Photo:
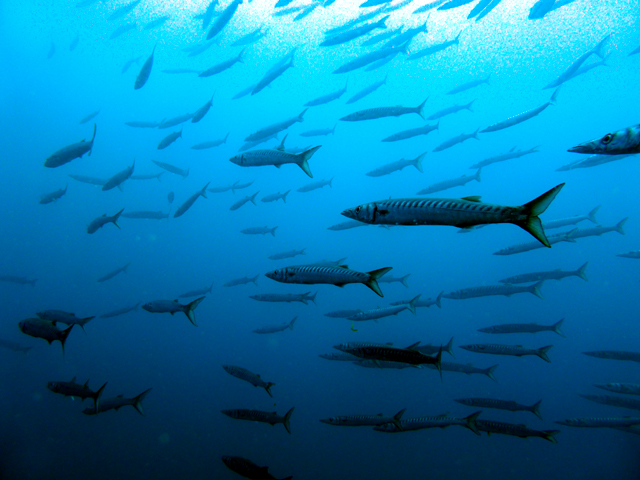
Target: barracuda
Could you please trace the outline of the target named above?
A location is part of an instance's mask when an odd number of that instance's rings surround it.
[[[510,401],[488,398],[465,398],[461,399],[454,399],[455,402],[468,406],[479,408],[487,408],[504,410],[513,412],[522,411],[527,411],[532,413],[542,420],[542,417],[539,411],[539,408],[541,404],[541,400],[530,406],[520,404],[514,401]]]
[[[615,132],[606,134],[601,138],[586,142],[571,148],[567,151],[574,153],[589,154],[616,155],[640,153],[640,124],[639,124]]]
[[[360,346],[356,344],[340,344],[333,347],[339,350],[367,360],[394,362],[403,363],[416,366],[425,365],[434,365],[442,377],[441,365],[442,347],[440,347],[437,355],[433,357],[424,354],[415,349],[417,343],[406,348],[398,348],[391,345],[364,345]]]
[[[266,412],[257,410],[243,409],[222,410],[222,413],[234,419],[265,423],[269,424],[273,426],[281,422],[289,434],[291,433],[290,428],[290,419],[295,407],[292,407],[283,417],[274,412]]]
[[[383,225],[446,225],[467,228],[480,224],[509,223],[519,226],[528,232],[546,246],[550,247],[539,217],[548,207],[563,187],[562,183],[533,200],[521,206],[515,207],[504,206],[485,203],[480,201],[480,197],[467,197],[460,199],[433,198],[429,199],[411,198],[383,200],[360,205],[343,211],[342,215],[365,223]]]
[[[481,344],[474,344],[470,345],[461,345],[460,348],[477,353],[481,353],[499,355],[517,356],[518,357],[529,355],[534,355],[539,357],[549,363],[551,362],[547,354],[548,350],[552,348],[552,345],[547,346],[537,349],[527,348],[520,345]]]
[[[431,428],[444,428],[455,425],[466,427],[476,434],[480,435],[477,425],[477,417],[482,413],[481,411],[464,418],[449,417],[446,415],[427,417],[414,418],[400,421],[400,428],[391,423],[373,428],[374,430],[389,433],[395,433],[403,431],[412,431]]]
[[[372,415],[355,415],[331,417],[325,419],[321,419],[320,422],[331,425],[342,426],[379,426],[387,424],[392,424],[397,429],[402,430],[401,419],[406,409],[402,409],[398,413],[391,417],[382,414]]]
[[[488,433],[490,435],[491,433],[508,435],[522,438],[533,437],[539,437],[544,439],[553,443],[558,443],[554,436],[561,432],[557,430],[546,430],[540,431],[529,428],[522,424],[510,424],[510,423],[486,420],[478,420],[477,424],[479,431]]]

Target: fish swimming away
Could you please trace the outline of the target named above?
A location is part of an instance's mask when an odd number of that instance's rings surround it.
[[[120,228],[117,221],[124,210],[124,208],[112,216],[108,216],[105,214],[95,219],[88,225],[87,230],[87,234],[92,234],[105,225],[109,223],[113,223],[119,230]]]
[[[371,108],[355,112],[339,119],[341,121],[360,121],[376,119],[387,117],[397,117],[408,114],[415,113],[424,119],[423,112],[423,108],[427,100],[426,98],[421,104],[416,107],[406,107],[400,106]]]
[[[175,166],[167,163],[154,160],[151,161],[161,168],[171,173],[182,176],[184,178],[186,178],[189,174],[189,169],[185,170]]]
[[[312,301],[315,305],[315,300],[317,293],[310,295],[310,291],[302,294],[276,294],[278,293],[251,295],[249,298],[259,301],[266,302],[273,302],[277,303],[281,302],[285,303],[298,302],[308,305],[308,300]]]
[[[234,211],[240,208],[247,203],[250,202],[257,206],[255,199],[259,191],[258,191],[252,195],[248,195],[234,203],[230,208],[230,210]]]
[[[422,160],[427,152],[423,153],[414,159],[401,159],[397,161],[393,162],[387,164],[377,168],[365,174],[371,177],[378,177],[390,174],[397,171],[401,171],[403,169],[408,166],[413,166],[421,173],[423,173]]]
[[[477,423],[478,430],[489,434],[500,434],[514,436],[522,438],[533,437],[539,437],[544,439],[553,443],[558,443],[554,436],[561,432],[557,430],[546,430],[540,431],[531,429],[522,424],[510,424],[510,423],[486,420],[478,420]]]
[[[222,365],[223,369],[228,373],[233,376],[239,379],[247,382],[251,384],[255,387],[259,387],[264,388],[271,398],[272,396],[270,388],[276,384],[270,382],[265,382],[261,379],[260,375],[255,374],[244,368],[232,365]]]
[[[497,355],[504,355],[520,357],[530,355],[537,356],[549,363],[551,362],[547,354],[548,350],[554,346],[550,345],[536,349],[528,348],[518,345],[486,344],[472,344],[470,345],[461,345],[460,348],[476,353],[481,353]]]
[[[404,286],[408,288],[409,286],[407,282],[408,277],[412,274],[408,274],[401,277],[395,277],[392,275],[386,275],[379,279],[378,282],[381,283],[400,283]],[[416,304],[419,303],[419,300],[416,300]],[[395,305],[399,305],[403,303],[398,303]],[[406,303],[410,303],[408,302],[403,302]]]
[[[60,323],[65,324],[69,326],[74,325],[79,325],[84,331],[84,326],[91,320],[95,318],[95,316],[93,316],[82,318],[77,317],[74,313],[70,313],[58,310],[44,310],[46,311],[37,312],[36,314],[38,318],[49,321],[55,323]]]
[[[64,347],[67,339],[74,325],[71,325],[67,328],[63,330],[58,329],[55,322],[38,318],[31,318],[20,321],[18,324],[20,331],[25,334],[37,338],[41,338],[47,341],[50,346],[53,341],[58,341],[61,343],[63,355],[64,355]]]
[[[351,104],[356,102],[378,90],[381,86],[386,85],[387,75],[383,80],[376,82],[364,88],[358,92],[346,101],[346,104]]]
[[[253,150],[233,157],[228,160],[233,163],[242,167],[275,166],[277,169],[286,164],[297,164],[311,179],[313,176],[308,165],[308,161],[322,145],[319,145],[297,155],[278,150],[266,149]]]
[[[587,154],[614,155],[620,155],[640,153],[640,124],[638,124],[612,133],[608,133],[601,138],[580,144],[569,149],[568,152]]]
[[[94,142],[96,133],[96,124],[94,124],[93,136],[89,142],[83,140],[80,142],[69,145],[58,150],[49,156],[45,161],[44,166],[50,168],[58,167],[67,163],[77,158],[81,158],[86,153],[90,156],[92,152]]]
[[[382,225],[448,225],[467,228],[475,225],[493,223],[511,223],[519,226],[528,232],[546,246],[550,246],[545,234],[539,217],[547,208],[563,187],[564,183],[555,187],[533,200],[519,207],[511,207],[488,204],[480,201],[480,197],[467,197],[460,199],[444,199],[440,198],[424,199],[416,198],[383,200],[360,205],[343,211],[342,215],[364,223]]]
[[[127,264],[112,271],[101,277],[96,281],[100,283],[101,283],[111,279],[121,273],[127,273],[130,263],[127,263]]]
[[[170,218],[168,214],[161,211],[130,211],[132,212],[123,213],[121,216],[125,218],[136,219],[151,219],[158,220]]]
[[[523,405],[513,401],[507,401],[489,398],[465,398],[463,399],[454,399],[455,402],[468,406],[479,408],[488,408],[504,410],[513,412],[522,411],[527,411],[532,413],[542,420],[542,417],[539,410],[542,400],[539,401],[530,406]]]
[[[150,21],[143,26],[144,30],[151,30],[159,27],[165,24],[171,17],[170,15],[164,15],[159,17],[154,20]]]
[[[205,39],[209,40],[213,38],[221,32],[226,26],[230,21],[236,12],[243,0],[232,0],[230,4],[222,11],[212,23],[210,28]]]
[[[407,130],[396,133],[381,140],[383,142],[394,142],[407,139],[412,138],[419,135],[425,135],[435,130],[439,130],[439,123],[435,125],[425,125],[425,126]]]
[[[275,236],[275,232],[278,227],[269,228],[265,226],[266,227],[253,227],[244,229],[240,231],[241,233],[251,235],[264,235],[268,233],[270,233],[274,238]]]
[[[233,66],[237,63],[244,63],[243,58],[243,54],[245,50],[244,48],[237,56],[214,65],[211,67],[203,71],[198,75],[200,78],[204,78],[212,76],[220,73],[227,70]]]
[[[640,353],[636,352],[623,351],[611,350],[606,350],[604,351],[597,351],[581,352],[586,355],[597,358],[604,359],[608,359],[626,361],[640,362]]]
[[[111,40],[115,39],[123,35],[128,32],[137,28],[137,23],[135,22],[130,22],[121,25],[112,32],[109,38]]]
[[[469,139],[474,139],[479,140],[478,133],[479,129],[474,132],[466,134],[464,133],[457,136],[451,138],[443,142],[434,148],[432,152],[439,152],[452,147],[456,145],[464,142]]]
[[[222,413],[234,419],[245,420],[256,422],[266,423],[273,426],[280,423],[285,427],[286,431],[290,434],[290,418],[295,408],[291,408],[284,416],[280,416],[275,412],[267,412],[256,410],[242,409],[222,410]]]
[[[223,463],[232,471],[246,478],[253,480],[278,480],[268,472],[268,467],[261,467],[245,458],[234,456],[222,456]],[[287,477],[281,480],[293,480],[292,476]]]
[[[124,63],[123,68],[122,66],[121,72],[122,74],[126,73],[133,64],[137,65],[142,58],[142,56],[140,56],[131,59]]]
[[[112,21],[117,20],[125,16],[136,8],[138,4],[140,4],[142,0],[133,0],[133,1],[118,8],[107,18],[108,21]]]
[[[188,211],[191,207],[199,197],[207,198],[206,194],[207,188],[209,185],[209,181],[203,188],[190,196],[175,212],[173,216],[176,218],[181,216]]]
[[[154,55],[156,46],[154,46],[151,54],[147,59],[143,65],[136,78],[134,85],[134,89],[137,90],[143,87],[147,82],[150,76],[153,64],[154,59]]]
[[[256,275],[255,277],[244,277],[228,281],[221,286],[225,287],[229,287],[243,285],[250,283],[252,283],[257,286],[257,281],[260,275]]]
[[[614,231],[622,235],[625,235],[624,226],[628,220],[628,216],[620,221],[616,225],[610,226],[598,226],[589,228],[579,229],[579,228],[572,231],[571,238],[576,239],[593,236],[599,236],[605,233],[614,232]]]
[[[422,345],[417,345],[412,348],[426,355],[436,355],[442,348],[442,352],[445,352],[455,358],[455,355],[453,351],[453,336],[446,345],[434,345],[430,344]]]
[[[353,415],[330,417],[325,419],[321,419],[320,422],[331,425],[340,426],[380,426],[388,424],[392,424],[400,430],[402,430],[401,419],[406,410],[407,409],[403,409],[393,416],[384,416],[383,414],[371,415]]]
[[[603,58],[602,50],[610,39],[611,34],[608,34],[592,49],[582,55],[565,70],[557,79],[543,88],[552,88],[557,87],[574,77],[583,64],[593,53],[601,58]]]
[[[197,326],[194,313],[195,309],[206,297],[203,296],[187,304],[183,305],[176,300],[171,301],[169,300],[158,300],[147,303],[141,306],[145,310],[151,313],[169,313],[172,315],[175,313],[180,312],[184,313],[192,324],[192,325]]]
[[[263,327],[253,330],[253,333],[262,334],[269,334],[276,333],[287,330],[287,329],[292,330],[295,323],[298,317],[296,316],[289,322],[281,325],[267,326]]]
[[[283,283],[308,284],[330,284],[342,287],[347,284],[354,283],[362,283],[376,293],[379,297],[384,297],[378,285],[377,280],[392,269],[392,267],[387,267],[364,273],[349,269],[347,265],[332,267],[303,266],[293,266],[271,271],[265,274],[270,279]]]
[[[520,324],[506,324],[478,329],[479,332],[494,334],[527,333],[536,333],[546,331],[554,332],[563,337],[566,337],[560,329],[560,328],[564,320],[564,318],[551,325],[540,325],[536,323]]]
[[[105,314],[100,315],[100,318],[111,318],[122,315],[133,311],[137,311],[140,304],[141,303],[138,303],[132,306],[126,307],[125,307],[105,313]]]
[[[516,125],[532,118],[538,115],[548,107],[548,106],[556,104],[558,94],[560,87],[557,87],[549,101],[534,109],[524,112],[492,125],[480,131],[480,133],[486,133],[493,132],[508,128]]]
[[[616,393],[623,394],[640,395],[640,384],[624,383],[610,383],[606,384],[594,384],[595,387]]]
[[[176,141],[178,138],[182,138],[182,130],[174,132],[173,132],[168,135],[162,139],[159,143],[157,147],[158,151],[166,148]],[[159,165],[159,162],[155,163]]]
[[[82,400],[89,398],[94,400],[94,409],[97,409],[99,404],[99,399],[107,383],[105,383],[96,391],[91,390],[88,386],[88,381],[83,385],[75,382],[76,378],[75,375],[69,382],[61,381],[51,381],[46,384],[47,389],[55,393],[74,398],[76,397]]]
[[[475,180],[480,183],[481,179],[481,168],[479,168],[475,175],[463,175],[460,177],[439,182],[417,192],[416,194],[421,195],[427,195],[459,186],[463,186],[472,181]]]
[[[191,147],[191,149],[198,150],[200,150],[212,148],[219,146],[226,143],[229,135],[229,132],[224,138],[216,140],[203,142],[195,145]]]
[[[132,406],[140,415],[144,415],[142,401],[151,390],[151,388],[132,398],[125,398],[121,395],[115,397],[102,400],[96,408],[87,408],[81,413],[88,415],[94,415],[111,410],[116,410],[116,411],[125,406]]]
[[[479,169],[495,163],[497,163],[521,157],[530,154],[539,152],[538,151],[536,146],[528,150],[522,150],[516,151],[514,146],[510,151],[504,154],[499,155],[485,159],[469,167]]]
[[[588,281],[586,274],[586,268],[589,262],[585,262],[581,267],[574,271],[564,271],[560,269],[545,271],[535,272],[508,277],[499,281],[500,283],[509,284],[517,284],[534,282],[538,282],[546,280],[561,280],[566,277],[575,276],[581,278],[586,281]]]
[[[214,282],[212,282],[210,286],[205,288],[193,290],[184,293],[178,296],[178,298],[186,298],[206,295],[212,292],[212,288],[214,284]]]
[[[290,190],[289,190],[283,194],[279,192],[274,194],[267,195],[261,199],[261,201],[267,203],[274,202],[281,199],[285,204],[287,195],[292,191]]]
[[[41,204],[47,204],[55,202],[57,200],[66,194],[68,186],[65,186],[65,188],[61,189],[42,195],[39,202]]]
[[[135,159],[131,166],[126,168],[122,171],[117,173],[106,181],[102,187],[102,191],[107,191],[117,187],[121,186],[123,182],[130,178],[133,173],[135,166]]]

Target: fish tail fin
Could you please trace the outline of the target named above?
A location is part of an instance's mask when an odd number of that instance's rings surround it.
[[[94,122],[94,129],[93,134],[91,140],[91,147],[88,153],[88,156],[90,156],[92,152],[93,147],[93,143],[96,135],[97,126]]]
[[[337,123],[335,123],[333,129],[332,127],[331,134],[334,135],[335,135],[335,130],[337,126]]]
[[[84,326],[91,320],[95,318],[95,316],[91,316],[79,320],[78,324],[84,329]]]
[[[287,195],[292,191],[290,190],[289,190],[284,194],[283,194],[282,198],[284,203],[286,203],[286,199]]]
[[[469,429],[474,433],[478,435],[480,435],[480,433],[477,426],[477,420],[478,416],[482,413],[482,411],[478,411],[464,418],[466,422],[465,427]]]
[[[475,177],[474,177],[476,181],[481,182],[481,173],[482,167],[480,167],[477,171]]]
[[[528,291],[536,296],[541,299],[545,299],[544,298],[540,290],[540,289],[544,283],[544,280],[541,281],[531,286],[529,290]]]
[[[296,162],[305,173],[311,178],[313,178],[313,175],[310,170],[308,163],[308,161],[321,146],[319,145],[303,152],[297,155],[297,160]]]
[[[384,267],[386,268],[379,269],[372,271],[368,272],[369,278],[364,284],[372,290],[381,297],[385,296],[383,295],[377,282],[377,279],[381,277],[390,271],[393,267]]]
[[[586,274],[586,269],[588,265],[589,262],[585,262],[575,273],[575,275],[586,281],[588,281],[588,278]]]
[[[247,47],[243,48],[239,54],[238,53],[237,61],[241,63],[244,63],[244,60],[243,55],[246,49],[246,48]]]
[[[205,197],[203,198],[208,198],[206,194],[207,189],[210,183],[209,181],[201,190],[200,192],[200,196]]]
[[[393,416],[393,420],[392,421],[396,427],[399,431],[403,431],[404,430],[401,424],[401,419],[407,408],[403,408],[403,409]]]
[[[276,150],[285,152],[285,143],[287,136],[288,138],[288,134],[289,133],[285,134],[279,146],[275,148],[277,149]]]
[[[200,302],[206,298],[206,297],[203,296],[193,301],[188,304],[183,306],[183,311],[191,323],[195,326],[197,326],[195,318],[194,309],[198,306]]]
[[[623,230],[624,225],[628,219],[628,217],[625,218],[616,224],[615,229],[615,231],[623,235],[625,235],[625,233],[624,228]]]
[[[537,402],[530,407],[529,410],[530,411],[534,414],[541,420],[543,420],[543,419],[539,410],[542,400],[541,400]]]
[[[289,434],[291,434],[290,427],[290,418],[293,412],[295,407],[292,407],[285,415],[282,423]]]
[[[293,327],[298,317],[297,316],[293,318],[289,324],[288,328],[291,330],[293,330]]]
[[[548,356],[547,353],[553,346],[554,345],[548,345],[550,346],[541,347],[540,349],[536,350],[536,355],[543,359],[544,360],[549,363],[551,363],[551,361]]]
[[[304,114],[307,112],[308,108],[305,108],[298,116],[296,120],[298,122],[303,122],[304,120]]]
[[[601,207],[600,205],[593,209],[588,213],[587,218],[593,223],[597,225],[599,223],[598,222],[595,215]]]
[[[500,365],[495,365],[483,370],[483,372],[484,374],[494,381],[497,382],[497,380],[494,375],[495,369]]]
[[[330,179],[328,184],[331,189],[332,187],[332,182],[335,177],[335,176]]]
[[[565,338],[566,338],[564,334],[560,329],[560,328],[563,323],[565,319],[563,318],[560,320],[552,325],[552,331]]]
[[[541,433],[543,433],[542,438],[553,443],[558,443],[556,438],[555,437],[556,433],[557,434],[561,432],[558,430],[546,430]]]
[[[315,292],[312,296],[308,297],[308,300],[311,300],[316,306],[317,304],[315,300],[318,292]]]
[[[277,227],[273,227],[270,231],[271,234],[274,238],[275,236],[275,232],[278,227],[276,226]]]
[[[435,357],[435,366],[439,373],[441,380],[442,381],[443,381],[442,372],[442,367],[441,363],[442,357],[442,353],[443,349],[441,345],[437,355]]]
[[[266,391],[269,395],[272,398],[271,387],[275,385],[274,383],[270,382],[269,381],[265,387],[264,387]]]
[[[98,412],[98,407],[99,399],[103,392],[108,382],[105,382],[94,394],[92,397],[94,401],[94,410]]]
[[[549,103],[553,105],[556,105],[557,101],[557,96],[560,90],[561,86],[558,86],[552,95],[551,99],[550,99]]]
[[[596,55],[600,58],[603,59],[603,55],[602,51],[603,47],[607,44],[610,38],[611,34],[609,32],[591,51],[592,53]]]
[[[257,205],[255,200],[257,195],[260,192],[258,191],[255,193],[250,197],[250,201],[255,205]]]
[[[443,350],[445,351],[453,357],[455,358],[455,356],[453,350],[453,343],[454,337],[451,337],[450,341],[446,344]]]
[[[454,44],[459,45],[459,41],[460,37],[464,30],[461,30],[458,34],[454,39]]]
[[[475,99],[471,101],[464,107],[469,111],[472,112],[474,112],[472,108],[473,103],[477,100]]]
[[[140,415],[144,415],[143,404],[142,406],[142,401],[151,390],[151,388],[150,388],[132,399],[133,400],[133,404],[132,405]]]
[[[214,283],[213,280],[208,290],[207,289],[207,293],[211,293],[212,292],[212,288],[213,288]]]
[[[255,276],[252,280],[252,281],[256,286],[258,285],[257,281],[259,277],[259,274]]]
[[[422,161],[427,152],[424,152],[424,153],[420,155],[415,159],[413,164],[416,169],[421,173],[423,173],[423,168]]]
[[[442,308],[441,302],[442,296],[443,298],[444,291],[442,291],[437,297],[435,301],[435,304],[439,307],[437,308]]]
[[[59,333],[60,337],[59,340],[61,344],[63,355],[64,357],[65,348],[65,344],[68,337],[74,325],[72,324],[67,328]]]
[[[404,286],[408,288],[407,279],[411,274],[408,274],[400,278],[400,283]]]
[[[473,133],[472,138],[474,138],[478,140],[480,140],[479,136],[478,138],[478,133],[480,132],[480,128],[479,128]]]
[[[415,108],[416,113],[420,115],[420,117],[424,120],[425,118],[423,112],[424,107],[429,97],[427,97],[420,105]]]
[[[421,296],[422,295],[418,295],[412,299],[408,304],[408,307],[409,311],[415,315],[416,315],[416,304],[419,299]]]
[[[565,183],[562,183],[544,193],[535,199],[523,205],[523,207],[526,218],[523,223],[517,223],[517,225],[524,229],[537,239],[544,245],[550,248],[551,247],[545,234],[539,215],[545,211],[563,187]]]
[[[125,208],[123,208],[113,216],[111,221],[116,227],[120,229],[120,227],[117,222],[121,214],[123,213],[124,209]]]

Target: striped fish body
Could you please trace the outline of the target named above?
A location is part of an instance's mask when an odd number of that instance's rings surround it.
[[[266,423],[273,425],[284,422],[284,417],[279,415],[275,412],[266,412],[257,410],[245,409],[233,409],[229,410],[222,410],[222,413],[230,417],[235,419]]]
[[[617,393],[623,394],[640,395],[640,384],[620,383],[609,383],[607,384],[599,384],[593,385],[598,388]]]
[[[519,293],[532,293],[538,297],[542,298],[539,288],[543,282],[538,282],[537,284],[529,286],[519,286],[507,284],[476,287],[458,290],[442,296],[445,298],[456,299],[465,299],[489,296],[494,296],[498,295],[509,296]]]
[[[552,346],[548,346],[537,349],[526,348],[520,345],[483,344],[473,344],[471,345],[466,345],[460,346],[460,348],[477,353],[482,353],[498,355],[504,355],[521,357],[522,356],[533,355],[537,356],[550,363],[550,361],[546,353]]]
[[[400,106],[384,107],[380,107],[363,110],[356,112],[341,118],[338,120],[345,121],[360,121],[377,119],[387,117],[397,117],[408,114],[415,113],[421,115],[422,104],[418,107],[406,107]]]
[[[394,419],[393,417],[385,416],[379,414],[377,415],[360,415],[342,416],[332,417],[325,419],[321,419],[320,422],[332,425],[341,426],[378,426],[390,423],[393,425]]]
[[[640,410],[640,400],[632,398],[622,397],[607,395],[579,395],[586,399],[600,404],[636,410]]]
[[[477,420],[477,426],[479,431],[483,432],[508,435],[522,438],[533,437],[540,437],[553,443],[557,443],[554,437],[560,431],[554,430],[550,430],[540,431],[531,429],[521,424],[513,424],[502,422],[483,420]]]
[[[628,361],[640,362],[640,353],[635,352],[621,351],[591,351],[589,352],[582,352],[583,354],[594,357],[604,359],[608,359]]]
[[[476,424],[477,418],[481,412],[477,412],[466,418],[449,417],[445,415],[426,417],[413,418],[399,421],[402,431],[395,424],[390,423],[374,428],[374,430],[389,433],[397,433],[403,431],[412,431],[433,428],[444,428],[455,425],[467,427],[475,433],[479,434]]]
[[[397,362],[413,365],[419,365],[428,364],[437,365],[440,359],[425,355],[415,350],[398,348],[386,345],[384,346],[364,346],[347,349],[343,351],[364,359]]]

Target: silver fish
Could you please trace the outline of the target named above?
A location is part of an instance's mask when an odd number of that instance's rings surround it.
[[[479,432],[485,432],[489,434],[501,434],[519,437],[519,438],[536,437],[542,438],[553,443],[558,443],[554,436],[561,432],[557,430],[546,430],[540,431],[529,428],[522,424],[512,424],[504,422],[482,420],[478,420],[477,424]]]
[[[606,134],[602,138],[583,143],[569,149],[569,152],[585,154],[618,155],[640,153],[640,124],[639,124],[615,132]]]
[[[174,218],[180,217],[182,215],[192,206],[199,197],[207,198],[206,193],[209,183],[207,183],[202,189],[197,192],[193,194],[178,208],[174,214]]]
[[[144,415],[142,401],[151,390],[151,388],[134,397],[130,398],[124,398],[123,395],[102,400],[96,408],[87,408],[81,413],[88,415],[96,415],[96,414],[111,410],[116,410],[116,411],[125,406],[132,406],[140,415]]]
[[[186,292],[178,296],[178,298],[182,298],[197,297],[205,295],[211,293],[214,283],[213,281],[209,287],[193,290]]]
[[[467,134],[464,133],[457,136],[451,138],[443,142],[434,148],[433,152],[439,152],[452,147],[456,145],[464,142],[469,139],[475,139],[479,140],[478,133],[479,129],[474,132]]]
[[[250,151],[233,157],[229,159],[232,163],[243,167],[274,166],[278,168],[286,164],[297,164],[309,177],[314,178],[308,165],[308,161],[321,146],[319,145],[296,155],[279,150],[263,149]]]
[[[548,271],[543,271],[517,275],[499,280],[500,283],[509,284],[516,284],[533,282],[537,282],[545,280],[561,280],[566,277],[575,276],[581,278],[586,281],[588,281],[586,274],[586,267],[588,266],[588,262],[587,262],[574,271],[564,271],[559,269]]]
[[[154,59],[154,55],[156,46],[153,47],[152,53],[147,59],[143,65],[136,78],[134,85],[135,90],[142,88],[147,82],[149,78],[152,68]]]
[[[120,228],[117,222],[124,209],[122,209],[113,216],[108,216],[105,214],[95,219],[88,225],[87,229],[87,233],[92,234],[105,225],[109,223],[113,223],[119,230]]]
[[[396,414],[392,416],[384,416],[383,414],[371,415],[352,415],[331,417],[319,420],[320,422],[331,425],[340,426],[380,426],[388,424],[393,424],[398,429],[402,430],[401,420],[406,409],[402,409]]]
[[[298,319],[296,315],[290,322],[279,325],[269,326],[262,327],[257,329],[253,330],[253,333],[262,334],[269,334],[276,333],[287,330],[287,329],[292,330],[296,320]]]
[[[380,141],[384,142],[393,142],[407,139],[412,138],[419,135],[425,135],[435,130],[439,130],[439,123],[435,125],[425,125],[425,126],[407,130],[399,132],[395,134],[389,136]]]
[[[468,406],[479,408],[487,408],[505,410],[513,412],[522,411],[527,411],[532,413],[542,420],[542,417],[539,410],[541,404],[541,400],[530,406],[520,404],[514,401],[508,401],[489,398],[465,398],[463,399],[454,399],[455,402]]]
[[[176,141],[178,138],[182,138],[182,130],[174,132],[173,132],[168,135],[162,139],[159,143],[157,147],[158,151],[166,148]]]
[[[540,325],[536,323],[520,324],[504,324],[478,329],[479,332],[494,334],[527,333],[536,333],[546,331],[554,332],[563,337],[565,336],[560,328],[564,320],[564,318],[551,325]]]
[[[475,175],[463,175],[460,177],[439,182],[417,192],[418,195],[426,195],[453,188],[460,186],[463,186],[470,182],[474,180],[481,183],[481,168],[479,168]]]
[[[495,163],[497,163],[521,157],[533,153],[538,153],[537,146],[527,150],[522,150],[516,151],[514,147],[507,153],[488,158],[477,163],[469,167],[479,169]]]
[[[266,302],[279,303],[284,303],[299,302],[308,305],[308,300],[312,301],[315,305],[315,300],[317,293],[310,295],[310,291],[302,294],[262,294],[252,295],[248,297],[258,301]]]
[[[285,204],[287,195],[292,191],[290,190],[289,190],[283,194],[279,193],[267,195],[261,199],[261,201],[267,203],[276,201],[282,199]]]
[[[206,297],[203,296],[187,304],[183,305],[176,300],[171,301],[169,300],[158,300],[147,303],[141,306],[145,310],[151,313],[169,313],[172,315],[178,312],[184,313],[193,325],[197,326],[195,318],[194,310]]]
[[[304,248],[300,250],[292,250],[283,252],[269,256],[268,258],[272,260],[279,260],[287,258],[291,258],[296,256],[299,255],[306,255],[305,250],[307,249],[305,248]]]
[[[433,428],[444,428],[455,425],[466,427],[478,435],[480,435],[476,422],[477,418],[482,412],[477,412],[467,417],[461,418],[451,417],[444,415],[429,417],[412,418],[400,421],[400,428],[391,422],[381,426],[373,427],[377,431],[391,433],[396,433],[404,431],[412,431]]]
[[[127,264],[112,271],[106,274],[98,279],[97,282],[101,283],[111,279],[121,273],[126,273],[128,272],[128,268],[130,265],[130,263],[127,263]]]
[[[167,171],[174,174],[179,175],[185,178],[189,175],[189,169],[185,170],[175,166],[167,163],[154,160],[152,160],[153,163]]]
[[[481,85],[485,84],[489,85],[490,81],[491,73],[486,78],[478,79],[467,82],[458,86],[446,93],[449,95],[459,93]]]
[[[261,379],[260,375],[255,374],[246,369],[237,366],[229,365],[223,365],[222,368],[228,373],[233,376],[237,378],[245,381],[251,384],[255,387],[259,387],[264,388],[271,398],[272,396],[270,388],[276,384],[270,382],[266,382]]]
[[[259,274],[254,277],[244,277],[228,281],[221,286],[228,287],[242,285],[250,283],[252,283],[257,286],[257,279],[259,278]]]
[[[423,112],[423,108],[427,100],[426,98],[421,104],[416,107],[405,107],[401,106],[385,107],[380,107],[362,110],[348,115],[339,119],[341,121],[360,121],[376,119],[387,117],[396,117],[408,114],[415,113],[424,119]]]
[[[517,125],[538,115],[548,107],[548,106],[556,104],[558,94],[560,87],[557,87],[549,101],[533,109],[514,116],[490,126],[480,131],[482,133],[487,133],[497,131]]]
[[[234,419],[245,420],[270,424],[271,426],[281,423],[289,434],[291,433],[290,428],[290,418],[295,408],[291,408],[284,416],[280,416],[275,412],[267,412],[256,410],[242,409],[222,410],[222,413]]]
[[[62,189],[61,189],[42,195],[39,202],[41,204],[48,204],[53,202],[65,195],[67,191],[67,186],[64,187],[66,188]]]
[[[132,165],[117,173],[111,177],[106,181],[102,187],[102,191],[107,191],[117,187],[120,187],[123,182],[130,178],[133,173],[135,165],[135,158]]]
[[[252,195],[248,195],[234,203],[229,209],[233,211],[238,209],[247,203],[250,202],[257,206],[255,199],[259,191],[258,191]]]
[[[390,174],[397,171],[401,171],[403,169],[408,166],[413,166],[421,173],[423,173],[422,160],[427,152],[423,153],[414,159],[401,159],[397,161],[386,164],[371,171],[365,174],[368,176],[373,177],[378,177]]]
[[[249,235],[264,235],[268,233],[275,237],[275,232],[278,227],[269,228],[265,226],[263,227],[253,227],[244,229],[240,231],[241,233]]]
[[[111,318],[122,315],[133,311],[137,311],[140,304],[141,303],[138,303],[132,306],[126,307],[125,307],[105,313],[105,314],[100,315],[100,318]]]
[[[603,359],[611,359],[616,360],[629,361],[640,362],[640,353],[636,352],[622,351],[608,350],[603,351],[595,351],[581,352],[584,354],[593,357]]]
[[[226,143],[229,135],[229,132],[224,138],[216,140],[203,142],[195,145],[191,147],[191,149],[198,150],[208,149],[211,148],[219,146]]]
[[[640,395],[640,384],[622,383],[610,383],[606,384],[594,384],[595,387],[616,393],[623,394]]]
[[[94,142],[96,133],[96,125],[94,124],[93,136],[89,142],[83,140],[79,142],[69,145],[58,150],[49,156],[45,161],[44,166],[50,168],[54,168],[65,164],[77,158],[81,158],[86,153],[90,156],[92,152]]]
[[[550,345],[536,349],[528,348],[518,345],[486,344],[471,344],[469,345],[461,345],[460,348],[476,353],[481,353],[497,355],[517,356],[518,357],[530,355],[537,356],[549,363],[551,362],[547,354],[548,350],[554,346]]]

